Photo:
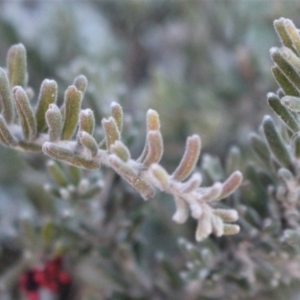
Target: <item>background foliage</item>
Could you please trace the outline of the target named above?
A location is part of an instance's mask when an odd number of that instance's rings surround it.
[[[43,78],[57,79],[59,86],[59,99],[63,99],[63,93],[77,75],[83,74],[90,80],[83,105],[94,110],[97,124],[108,114],[110,103],[115,100],[122,105],[126,116],[125,137],[133,154],[140,152],[144,141],[144,117],[148,108],[156,109],[160,114],[165,145],[163,164],[170,171],[174,169],[182,154],[186,137],[197,132],[202,138],[204,154],[198,164],[205,177],[205,184],[224,179],[229,172],[229,159],[234,158],[234,166],[244,171],[252,183],[258,169],[256,161],[250,146],[249,135],[251,131],[256,131],[264,115],[272,113],[266,102],[266,93],[278,89],[270,71],[272,64],[268,48],[280,44],[272,26],[274,19],[282,16],[292,19],[299,28],[300,5],[293,1],[162,1],[65,1],[1,1],[0,5],[0,65],[4,67],[7,50],[11,45],[22,41],[28,52],[29,82],[37,94]],[[47,159],[42,155],[22,154],[1,147],[0,188],[0,271],[3,288],[1,299],[18,299],[19,295],[15,279],[22,269],[22,256],[33,253],[37,260],[44,255],[45,247],[36,243],[48,221],[57,218],[56,207],[60,206],[61,217],[46,249],[51,253],[59,253],[65,257],[67,270],[74,275],[74,286],[67,299],[224,299],[224,294],[230,299],[276,299],[297,299],[297,272],[295,251],[280,244],[280,233],[273,242],[273,235],[265,230],[269,197],[264,186],[244,184],[240,192],[227,200],[227,205],[235,205],[240,211],[242,232],[235,237],[213,238],[199,244],[194,243],[194,222],[181,226],[170,221],[175,207],[168,196],[161,194],[144,204],[140,196],[109,170],[81,173],[89,182],[100,184],[102,191],[85,200],[80,196],[61,200],[61,189],[45,171]],[[76,222],[68,222],[78,218],[86,225],[78,228]],[[296,275],[291,277],[290,270],[295,270]],[[81,215],[71,215],[79,209]],[[237,144],[241,151],[231,147]],[[64,166],[67,175],[70,170]]]

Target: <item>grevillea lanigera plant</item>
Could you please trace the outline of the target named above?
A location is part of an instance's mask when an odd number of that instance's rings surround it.
[[[237,167],[240,153],[237,147],[232,147],[226,159],[228,165],[224,171],[216,158],[208,155],[203,157],[200,172],[194,170],[198,161],[201,149],[201,141],[198,135],[188,136],[182,160],[170,175],[160,163],[164,151],[159,114],[150,108],[146,114],[146,133],[144,149],[138,158],[133,158],[127,145],[124,132],[122,107],[113,101],[110,108],[110,116],[103,119],[100,126],[96,123],[93,110],[80,108],[87,88],[87,77],[79,75],[64,93],[64,99],[59,99],[57,81],[47,79],[43,81],[36,100],[33,91],[27,84],[28,80],[25,47],[21,44],[12,46],[8,52],[6,69],[0,68],[0,96],[1,104],[0,127],[0,143],[6,147],[25,152],[44,153],[49,159],[46,167],[57,185],[45,185],[45,189],[60,201],[56,212],[35,223],[25,218],[19,221],[23,236],[22,245],[25,250],[19,263],[0,280],[0,297],[3,282],[8,283],[11,277],[19,278],[17,287],[29,300],[66,298],[72,285],[78,278],[68,268],[68,256],[85,257],[86,253],[98,256],[97,261],[102,267],[97,277],[106,278],[103,299],[128,299],[134,294],[133,299],[140,299],[145,295],[160,295],[157,299],[173,298],[178,291],[189,299],[247,299],[260,294],[262,299],[274,299],[266,293],[284,285],[299,282],[300,266],[299,252],[300,246],[299,164],[300,154],[300,41],[299,32],[291,20],[282,18],[274,21],[274,25],[283,45],[279,48],[272,48],[270,52],[274,65],[271,70],[280,88],[274,93],[267,93],[268,103],[281,121],[279,128],[271,116],[264,116],[259,134],[251,133],[250,140],[252,147],[263,164],[250,164],[245,171],[246,180],[238,193],[233,193],[242,183],[241,171],[234,171]],[[186,222],[190,214],[197,222],[196,241],[203,241],[200,247],[180,237],[178,245],[188,260],[185,271],[179,273],[167,256],[158,255],[159,264],[168,276],[171,288],[166,287],[150,271],[146,278],[139,268],[139,248],[144,244],[130,238],[137,227],[130,228],[129,233],[118,236],[118,231],[131,226],[117,223],[123,212],[116,213],[112,222],[116,223],[115,227],[109,225],[110,214],[100,221],[89,211],[84,206],[91,198],[105,190],[101,175],[95,180],[87,174],[103,167],[112,170],[128,183],[146,200],[155,197],[157,190],[172,195],[176,208],[173,219],[177,224]],[[218,239],[206,239],[212,232],[217,236],[237,234],[241,225],[242,233],[234,237]],[[228,178],[220,183],[212,173],[227,174]],[[74,243],[67,244],[73,237],[79,252],[72,254]],[[140,216],[135,216],[130,221],[140,225]],[[98,224],[107,224],[105,228],[109,233],[100,234],[102,228]],[[65,245],[55,242],[63,233]],[[124,292],[121,298],[114,297],[115,290]],[[211,186],[201,186],[202,182],[208,182],[207,177],[213,182]],[[114,277],[113,288],[106,281]],[[103,209],[98,201],[93,209]],[[226,205],[217,202],[228,197]],[[81,238],[87,243],[82,245],[78,242]],[[110,255],[111,262],[107,263],[106,258]],[[84,266],[76,270],[85,271]],[[135,243],[131,249],[125,248]],[[103,242],[103,247],[96,248]],[[81,174],[80,169],[87,170]],[[239,225],[232,223],[238,221]]]
[[[187,219],[190,211],[192,217],[198,221],[196,232],[196,240],[201,241],[213,233],[219,236],[239,233],[239,226],[231,223],[238,219],[238,212],[233,209],[215,208],[214,203],[226,197],[236,190],[242,181],[242,174],[238,171],[233,172],[225,182],[217,182],[209,187],[201,187],[201,174],[197,172],[191,175],[199,158],[201,142],[199,135],[193,135],[187,139],[186,148],[181,161],[173,173],[169,174],[159,163],[163,153],[163,140],[160,128],[159,114],[150,108],[146,115],[147,127],[146,139],[143,153],[136,159],[131,157],[129,149],[122,141],[123,114],[122,107],[116,103],[111,103],[111,116],[103,119],[102,124],[104,135],[102,141],[96,141],[93,135],[96,126],[93,111],[89,109],[81,109],[81,105],[87,85],[87,78],[82,75],[78,76],[65,92],[62,107],[57,106],[57,84],[55,80],[46,79],[42,82],[36,107],[32,107],[31,101],[34,96],[31,88],[27,86],[28,79],[27,70],[26,51],[22,43],[11,47],[7,54],[7,69],[0,68],[0,92],[2,108],[0,119],[0,141],[4,146],[23,151],[40,151],[52,158],[80,168],[92,170],[105,166],[111,168],[136,189],[145,200],[153,198],[157,189],[170,194],[174,197],[176,208],[173,220],[179,223],[184,223]]]

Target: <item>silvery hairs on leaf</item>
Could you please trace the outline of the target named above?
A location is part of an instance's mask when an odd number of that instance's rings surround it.
[[[54,80],[46,79],[42,82],[36,108],[31,107],[30,98],[34,94],[26,92],[30,90],[27,86],[27,73],[26,50],[24,46],[20,44],[11,47],[7,57],[7,72],[0,68],[0,93],[2,104],[2,109],[0,117],[0,141],[4,146],[26,151],[42,151],[52,158],[66,163],[77,168],[82,168],[90,170],[100,168],[101,164],[111,168],[136,189],[145,200],[154,197],[157,189],[170,194],[174,197],[176,208],[173,220],[179,223],[184,223],[187,219],[189,214],[198,221],[195,239],[199,241],[214,233],[218,236],[237,233],[240,227],[226,223],[236,221],[238,217],[236,210],[219,210],[211,207],[210,203],[226,197],[233,192],[241,184],[242,176],[239,171],[235,171],[224,183],[216,182],[210,187],[200,187],[202,176],[198,173],[192,174],[199,158],[201,147],[201,141],[198,135],[188,137],[184,154],[177,168],[170,175],[159,163],[164,151],[163,138],[161,133],[159,115],[155,110],[149,109],[146,115],[146,138],[144,148],[139,158],[133,159],[127,146],[122,142],[123,116],[122,106],[115,102],[111,103],[111,116],[102,119],[102,124],[104,135],[102,141],[96,141],[94,136],[95,122],[93,111],[89,109],[81,109],[81,105],[88,83],[87,78],[83,75],[76,77],[73,83],[65,92],[62,107],[56,105],[58,86]],[[66,185],[66,180],[57,165],[49,164],[49,171],[59,184]],[[14,111],[16,111],[18,118],[14,118]]]

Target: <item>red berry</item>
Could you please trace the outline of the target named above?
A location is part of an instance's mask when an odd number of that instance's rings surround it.
[[[28,298],[28,300],[39,300],[39,297],[37,292],[27,292],[26,295]]]
[[[59,286],[58,288],[58,283],[54,281],[49,281],[43,286],[46,288],[50,290],[50,291],[55,293],[56,291],[57,293]]]
[[[44,271],[40,270],[36,270],[35,272],[34,270],[34,274],[33,277],[35,281],[37,284],[42,286],[43,285],[44,285],[47,280],[45,275]]]
[[[61,271],[58,276],[58,280],[61,285],[66,285],[70,284],[71,280],[70,275],[63,271]]]

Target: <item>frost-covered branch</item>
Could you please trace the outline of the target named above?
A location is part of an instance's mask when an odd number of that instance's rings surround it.
[[[137,190],[145,200],[154,196],[157,189],[172,195],[176,205],[176,211],[173,217],[174,222],[183,223],[187,220],[189,212],[198,222],[195,238],[199,241],[214,233],[218,236],[239,233],[239,226],[234,224],[228,224],[238,219],[237,211],[213,208],[210,204],[226,197],[237,189],[242,180],[242,174],[236,170],[224,183],[216,182],[210,187],[200,187],[201,181],[201,174],[195,173],[188,179],[195,167],[200,154],[201,142],[199,135],[193,135],[187,139],[186,149],[181,161],[173,173],[169,175],[159,163],[164,151],[159,116],[156,111],[149,109],[147,113],[147,131],[144,149],[139,158],[133,159],[127,146],[122,142],[123,114],[122,107],[115,102],[111,104],[111,116],[102,120],[104,135],[103,141],[98,141],[92,136],[96,125],[93,110],[80,108],[87,85],[87,79],[82,75],[77,77],[72,85],[67,88],[64,95],[64,101],[61,107],[56,104],[57,98],[57,83],[53,80],[44,80],[41,86],[36,107],[34,109],[30,103],[31,91],[27,86],[26,51],[23,45],[19,44],[12,47],[9,52],[7,66],[8,72],[0,68],[0,91],[2,106],[2,113],[0,117],[0,142],[7,147],[29,151],[42,151],[52,158],[80,168],[89,169],[98,169],[102,165],[114,169],[117,173]]]

